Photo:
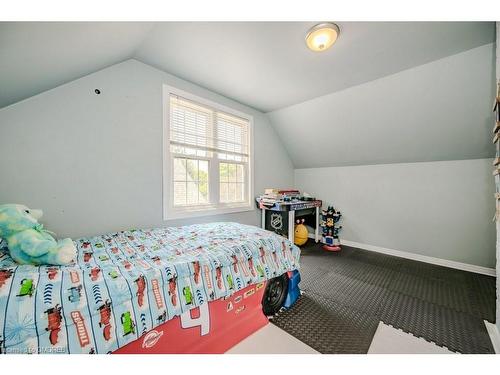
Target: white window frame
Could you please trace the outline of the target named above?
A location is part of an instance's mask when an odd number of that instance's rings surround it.
[[[213,101],[190,93],[169,85],[163,85],[163,135],[162,139],[163,147],[163,219],[167,220],[206,216],[251,211],[255,210],[255,205],[253,201],[254,193],[254,136],[253,129],[254,127],[253,116]],[[209,160],[209,194],[211,203],[206,205],[180,206],[174,206],[173,201],[173,158],[170,148],[170,95],[176,95],[216,110],[248,120],[249,124],[249,153],[247,165],[246,177],[248,182],[247,186],[248,202],[238,203],[219,203],[219,178],[214,176],[219,174],[219,163],[236,163],[238,162],[220,159],[215,156],[210,158],[186,155],[181,157],[204,160]]]

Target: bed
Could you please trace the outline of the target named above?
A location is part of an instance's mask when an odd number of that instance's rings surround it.
[[[6,249],[0,250],[0,348],[3,353],[105,353],[120,352],[141,342],[142,347],[158,340],[162,333],[155,329],[161,326],[170,327],[187,322],[197,322],[201,312],[211,310],[213,314],[233,306],[234,298],[252,298],[259,307],[265,281],[298,269],[300,249],[284,238],[256,227],[234,223],[212,223],[206,224],[145,230],[133,230],[74,240],[79,253],[75,265],[62,267],[17,265],[10,257]],[[212,325],[224,325],[223,319],[210,317]],[[170,347],[166,352],[183,352],[171,344],[176,340],[170,340]],[[249,325],[257,325],[260,318],[256,315]]]

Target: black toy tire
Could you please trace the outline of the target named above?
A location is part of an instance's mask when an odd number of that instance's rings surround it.
[[[287,296],[288,288],[288,278],[287,274],[283,274],[268,281],[264,293],[263,297],[262,302],[263,313],[267,316],[271,316],[275,314],[280,310],[284,303]]]

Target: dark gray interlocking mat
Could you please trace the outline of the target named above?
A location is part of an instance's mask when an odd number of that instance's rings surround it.
[[[367,352],[379,322],[377,318],[334,302],[321,296],[310,293],[302,295],[293,308],[277,315],[271,321],[281,328],[316,350],[322,353],[340,353],[344,354],[357,353],[361,354]]]
[[[495,278],[361,250],[344,246],[339,254],[322,251],[320,245],[311,244],[303,249],[301,261],[302,289],[305,293],[291,309],[280,313],[272,319],[273,323],[322,353],[366,353],[380,321],[459,353],[494,353],[483,320],[494,321],[495,311]]]

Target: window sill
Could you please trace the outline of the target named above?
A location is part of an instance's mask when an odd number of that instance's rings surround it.
[[[170,208],[165,213],[164,211],[163,220],[183,219],[188,218],[220,215],[233,213],[246,212],[256,210],[252,205],[236,205],[238,206],[215,207],[211,207],[200,209],[194,208]]]

